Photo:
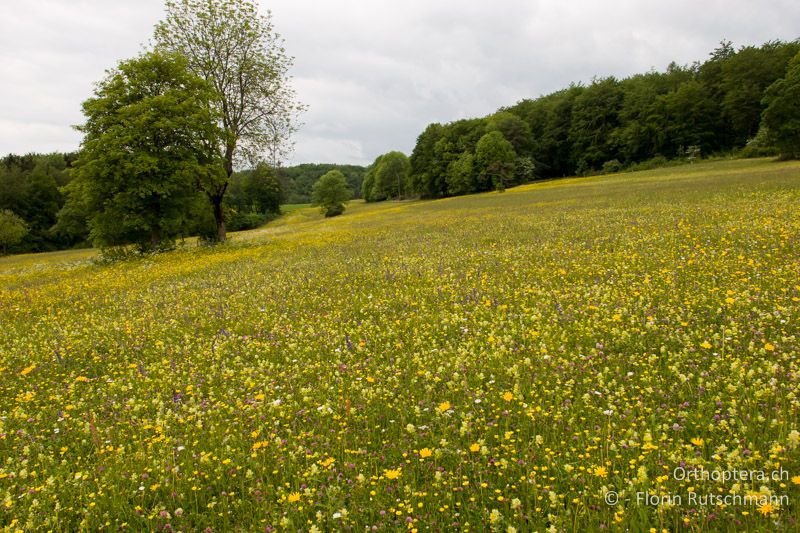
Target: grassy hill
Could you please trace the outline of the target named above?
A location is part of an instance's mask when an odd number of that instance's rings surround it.
[[[426,202],[353,203],[342,217],[325,220],[315,209],[300,208],[260,230],[235,234],[231,244],[215,248],[189,248],[145,259],[98,265],[91,250],[0,258],[0,525],[29,529],[238,530],[421,529],[591,531],[603,527],[615,530],[795,530],[800,514],[800,372],[798,326],[800,296],[800,164],[753,160],[706,163],[655,171],[545,182],[496,193]],[[763,473],[769,480],[702,480],[693,470]],[[643,495],[673,497],[672,505],[655,507]],[[701,504],[708,495],[730,498],[727,506]]]

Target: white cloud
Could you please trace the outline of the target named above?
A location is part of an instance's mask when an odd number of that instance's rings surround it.
[[[690,1],[619,0],[615,1],[502,0],[495,3],[466,0],[355,1],[263,0],[262,4],[272,10],[276,29],[285,37],[287,50],[295,57],[294,81],[300,100],[309,105],[291,162],[331,161],[368,163],[381,153],[395,149],[409,152],[427,123],[488,114],[499,107],[565,87],[571,82],[588,82],[594,76],[625,76],[655,68],[661,70],[672,60],[682,64],[705,59],[721,39],[731,39],[735,45],[758,44],[774,39],[792,40],[800,36],[800,3],[786,0]],[[0,0],[0,81],[0,153],[76,149],[81,137],[69,127],[81,121],[80,103],[91,94],[92,84],[119,60],[135,55],[149,38],[164,9],[161,0],[39,0],[32,2]]]

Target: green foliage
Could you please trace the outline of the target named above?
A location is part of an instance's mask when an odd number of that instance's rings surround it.
[[[703,156],[734,151],[756,135],[760,114],[767,104],[762,99],[770,85],[785,75],[788,62],[800,49],[800,42],[768,42],[760,47],[744,47],[736,51],[730,43],[724,41],[705,63],[684,67],[671,62],[663,73],[653,71],[621,80],[613,78],[597,79],[587,86],[573,84],[563,90],[534,99],[523,100],[482,119],[459,120],[448,124],[430,124],[420,135],[410,158],[411,172],[409,183],[411,191],[424,197],[439,197],[487,189],[486,174],[475,157],[475,183],[466,189],[462,163],[456,163],[465,152],[476,156],[477,141],[487,132],[499,132],[509,141],[517,156],[517,170],[509,180],[506,173],[499,186],[525,182],[534,177],[522,159],[527,158],[534,164],[535,176],[543,178],[598,173],[606,163],[614,161],[613,168],[632,168],[655,165],[662,166],[661,159],[685,159],[687,147],[696,146]],[[769,153],[771,147],[761,147],[748,153]]]
[[[740,146],[757,133],[765,105],[762,101],[767,88],[785,75],[788,63],[794,55],[800,51],[800,43],[789,43],[769,42],[760,47],[745,46],[721,64],[721,82],[724,93],[722,101],[722,110],[731,128],[734,144]]]
[[[366,169],[362,185],[362,195],[366,202],[374,202],[386,200],[387,196],[382,194],[383,190],[376,187],[377,177],[377,170],[383,156],[378,156],[372,164]]]
[[[463,152],[459,157],[449,165],[447,176],[448,193],[451,195],[458,195],[467,194],[475,190],[476,186],[476,180],[474,158],[473,154],[469,152]]]
[[[774,141],[770,139],[768,129],[763,123],[763,118],[762,123],[755,137],[749,140],[745,146],[738,154],[740,157],[747,158],[766,157],[780,155],[780,150],[774,146]]]
[[[55,153],[46,155],[28,154],[23,156],[9,155],[0,160],[0,209],[8,209],[13,211],[25,221],[29,231],[23,240],[9,248],[9,252],[32,252],[49,251],[70,247],[85,239],[86,231],[77,231],[73,234],[67,235],[56,231],[53,227],[57,219],[57,214],[64,204],[64,197],[60,190],[70,179],[68,168],[77,155]]]
[[[767,91],[763,102],[766,107],[763,113],[763,124],[768,130],[768,136],[779,150],[782,158],[800,158],[800,52],[791,61],[786,76],[772,84]]]
[[[572,166],[578,174],[597,169],[606,161],[615,156],[612,131],[619,126],[619,115],[624,97],[621,85],[614,77],[596,81],[577,95],[573,103],[568,137],[572,152],[570,157]]]
[[[280,167],[276,171],[286,198],[286,203],[293,204],[310,203],[313,185],[318,181],[321,176],[332,170],[339,170],[345,177],[349,187],[353,192],[355,198],[363,197],[362,184],[365,173],[365,167],[356,165],[322,164],[303,164],[290,167]]]
[[[208,105],[220,118],[220,124],[224,132],[221,142],[217,144],[218,155],[224,161],[224,174],[199,182],[211,203],[217,229],[216,240],[226,240],[226,221],[224,217],[223,200],[236,165],[246,163],[255,164],[266,158],[275,168],[291,148],[290,136],[296,129],[296,117],[302,110],[289,83],[288,71],[292,64],[292,58],[286,54],[282,40],[273,28],[270,14],[260,15],[256,4],[249,0],[166,0],[166,19],[156,25],[155,41],[159,48],[175,52],[187,57],[190,70],[207,81],[214,93]]]
[[[18,244],[27,234],[29,230],[24,220],[18,216],[13,211],[6,209],[0,210],[0,250],[5,254],[8,247]]]
[[[396,150],[379,156],[366,172],[364,186],[364,198],[368,201],[378,201],[393,197],[399,199],[408,195],[410,188],[410,177],[411,167],[408,157]]]
[[[192,223],[189,214],[198,194],[198,182],[220,173],[220,165],[215,156],[220,135],[215,118],[209,111],[208,101],[212,94],[206,82],[188,72],[186,61],[180,56],[158,52],[150,52],[135,59],[123,62],[98,85],[94,96],[82,105],[87,122],[79,128],[84,134],[81,153],[75,164],[74,179],[67,188],[69,197],[62,215],[67,219],[74,213],[87,213],[89,237],[94,245],[104,248],[135,243],[142,250],[155,250],[168,245],[177,237],[188,233]]]
[[[498,131],[492,131],[482,136],[476,147],[475,156],[478,180],[476,186],[476,191],[484,191],[493,188],[502,191],[511,183],[514,175],[516,154],[510,142]]]
[[[261,226],[280,215],[280,205],[284,200],[283,188],[275,170],[262,162],[255,169],[234,173],[225,198],[227,229],[233,231],[252,229]]]
[[[499,131],[509,141],[516,153],[526,152],[531,141],[531,129],[529,125],[518,116],[508,111],[500,111],[487,118],[486,127],[486,132]]]
[[[536,164],[530,156],[518,156],[515,162],[515,183],[526,183],[534,179],[535,179],[536,168]]]
[[[464,151],[474,153],[477,142],[485,132],[486,124],[483,119],[470,119],[457,121],[447,125],[432,124],[421,134],[409,160],[411,167],[409,181],[412,192],[426,198],[442,197],[448,194],[447,174],[451,164],[460,157]]]
[[[345,207],[344,204],[352,198],[352,191],[347,187],[347,183],[344,175],[339,170],[332,170],[323,175],[313,187],[312,196],[312,205],[320,207],[323,214],[327,217],[337,216],[343,213]]]
[[[602,166],[602,172],[605,174],[616,173],[621,171],[623,167],[619,160],[615,159],[604,162]]]
[[[425,130],[418,136],[415,147],[409,159],[411,168],[410,175],[410,184],[412,191],[419,193],[424,197],[435,197],[437,190],[434,184],[437,171],[435,147],[443,133],[444,127],[436,122],[427,126]]]
[[[258,165],[255,169],[238,172],[233,175],[226,199],[226,204],[240,212],[263,213],[279,213],[280,205],[285,199],[282,183],[278,177],[276,170],[263,163]]]
[[[720,147],[717,141],[716,132],[723,129],[722,115],[719,105],[705,85],[698,81],[692,80],[680,85],[677,89],[659,97],[656,106],[657,119],[654,120],[660,125],[659,129],[664,138],[660,143],[661,153],[671,157],[682,157],[681,148],[693,145],[701,147],[702,152],[708,153]]]

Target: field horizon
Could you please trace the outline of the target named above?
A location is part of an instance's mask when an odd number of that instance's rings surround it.
[[[642,531],[796,531],[800,517],[800,345],[797,322],[800,302],[800,162],[752,159],[704,162],[647,171],[534,182],[507,190],[435,200],[351,202],[342,216],[326,219],[314,208],[297,206],[263,228],[230,234],[230,243],[209,248],[190,243],[170,252],[114,262],[101,262],[95,249],[0,257],[0,527],[62,531],[112,529],[175,531],[287,530]]]

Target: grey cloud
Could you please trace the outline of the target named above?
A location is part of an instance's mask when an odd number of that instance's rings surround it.
[[[381,153],[395,149],[410,152],[417,136],[428,123],[482,115],[526,97],[535,97],[596,76],[622,77],[654,68],[661,70],[673,59],[681,65],[704,59],[723,37],[737,44],[758,44],[773,39],[791,40],[800,36],[800,4],[788,1],[613,1],[506,0],[494,3],[452,0],[395,2],[390,0],[321,2],[277,0],[261,4],[271,9],[276,29],[284,36],[288,52],[295,57],[294,84],[300,100],[309,105],[291,162],[338,162],[367,163]],[[4,26],[0,41],[0,153],[76,149],[81,138],[69,126],[81,121],[80,103],[91,94],[92,84],[120,59],[136,55],[164,10],[161,1],[50,0],[33,2],[0,1],[0,17]]]

